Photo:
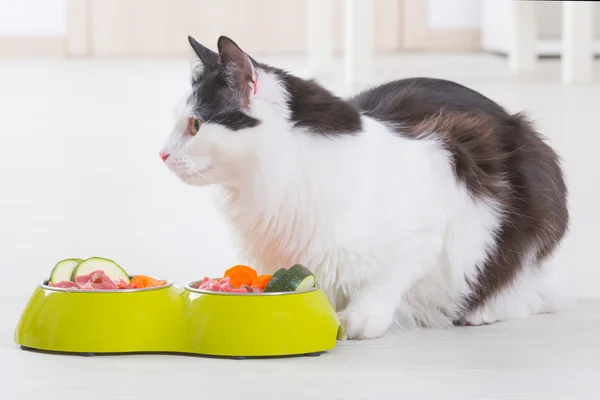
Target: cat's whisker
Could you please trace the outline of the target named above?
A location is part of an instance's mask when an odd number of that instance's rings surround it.
[[[200,171],[196,170],[192,172],[196,175],[200,177],[206,181],[210,184],[213,184],[210,179],[209,179],[203,174]]]
[[[220,177],[224,178],[228,177],[218,169],[215,167],[210,167],[209,170],[214,173],[218,174]]]

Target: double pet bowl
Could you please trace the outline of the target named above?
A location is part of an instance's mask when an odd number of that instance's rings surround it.
[[[174,286],[170,281],[166,286],[143,289],[104,291],[71,291],[47,286],[47,280],[37,287],[24,310],[15,333],[15,340],[23,349],[86,355],[137,353],[177,353],[240,358],[303,355],[317,355],[334,348],[342,335],[340,323],[330,302],[319,287],[300,292],[262,293],[234,293],[212,292],[194,289],[195,281],[182,288]]]

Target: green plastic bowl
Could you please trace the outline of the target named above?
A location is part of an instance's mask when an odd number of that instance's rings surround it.
[[[161,351],[166,352],[177,351],[186,342],[183,327],[184,304],[183,289],[174,287],[170,281],[162,287],[126,290],[76,291],[49,287],[46,280],[36,288],[23,312],[15,333],[15,342],[28,349],[73,353],[120,353]]]
[[[164,286],[144,289],[104,291],[76,291],[49,287],[46,280],[36,288],[24,310],[15,332],[15,342],[24,349],[66,353],[78,353],[83,355],[133,353],[181,353],[228,357],[271,357],[321,353],[333,349],[342,335],[340,323],[330,302],[319,287],[301,292],[269,293],[237,293],[207,292],[192,288],[194,281],[182,288],[174,287],[171,282]]]
[[[188,302],[185,319],[188,326],[188,345],[187,352],[207,355],[237,357],[267,357],[312,354],[318,354],[335,348],[338,339],[342,339],[342,330],[336,313],[328,299],[319,287],[299,292],[263,293],[237,293],[204,291],[192,288],[199,282],[190,282],[185,287]]]

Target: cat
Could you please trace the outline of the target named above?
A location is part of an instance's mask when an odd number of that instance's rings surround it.
[[[192,73],[191,92],[160,155],[167,167],[185,183],[197,186],[218,185],[224,213],[237,236],[242,254],[264,274],[299,262],[310,268],[337,311],[347,340],[380,338],[392,329],[490,324],[497,321],[559,311],[567,301],[561,290],[560,268],[549,263],[568,230],[567,190],[558,155],[549,147],[522,113],[512,115],[487,97],[455,82],[425,77],[401,79],[377,86],[344,100],[313,81],[302,79],[282,70],[256,61],[231,40],[222,35],[217,42],[218,53],[187,37],[199,63]]]

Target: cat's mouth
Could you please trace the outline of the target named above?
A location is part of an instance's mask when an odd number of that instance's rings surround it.
[[[209,159],[197,160],[193,160],[186,157],[175,157],[177,158],[167,159],[166,166],[185,183],[197,186],[202,186],[215,183],[215,177],[221,175],[217,173]]]
[[[212,166],[209,165],[205,167],[200,169],[188,169],[184,170],[174,171],[179,178],[184,182],[191,185],[198,186],[203,186],[216,183],[214,170]]]

